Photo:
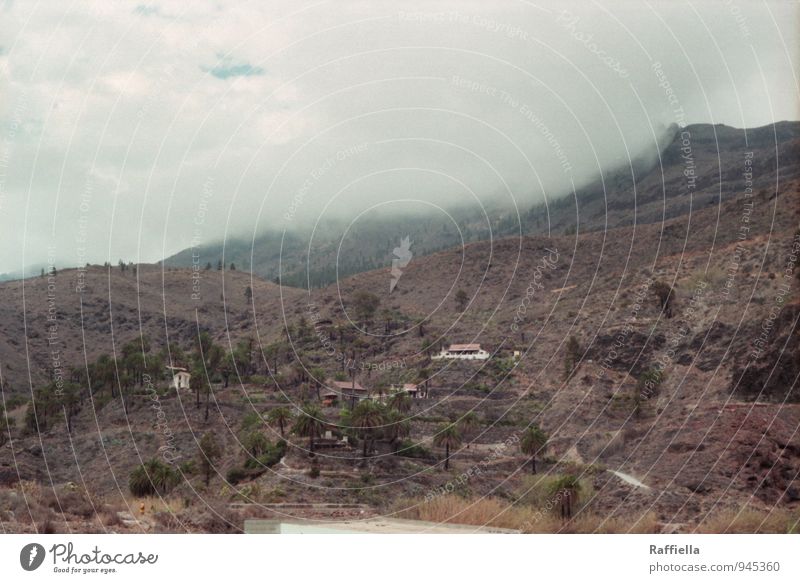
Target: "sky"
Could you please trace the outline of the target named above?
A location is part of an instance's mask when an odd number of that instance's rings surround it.
[[[525,207],[546,197],[559,197],[606,169],[654,147],[672,124],[713,123],[749,128],[798,117],[798,2],[648,2],[408,1],[136,1],[52,2],[0,0],[0,274],[49,263],[65,266],[118,261],[154,262],[188,247],[230,238],[249,238],[264,229],[293,229],[329,219],[358,221],[377,208],[394,212],[444,211],[459,205],[488,203]]]

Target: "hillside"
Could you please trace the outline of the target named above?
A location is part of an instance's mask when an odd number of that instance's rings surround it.
[[[384,514],[464,521],[453,509],[486,496],[507,518],[492,515],[493,524],[531,531],[716,531],[741,528],[785,532],[800,516],[800,420],[797,257],[800,250],[800,184],[796,161],[770,168],[763,130],[749,133],[754,180],[749,193],[738,131],[717,129],[725,169],[714,177],[712,153],[699,154],[713,136],[694,128],[698,189],[683,193],[679,160],[663,172],[670,196],[659,195],[655,174],[637,181],[637,216],[653,219],[627,226],[625,208],[608,210],[609,228],[478,241],[410,260],[390,293],[390,267],[360,273],[310,293],[265,281],[244,272],[137,266],[137,270],[89,268],[82,293],[74,292],[81,273],[67,269],[54,276],[0,284],[0,364],[12,426],[0,451],[0,523],[9,531],[234,531],[246,516],[346,517]],[[378,396],[397,383],[418,383],[430,393],[365,430],[353,421],[347,405],[326,407],[320,398],[330,379],[354,379]],[[167,451],[181,482],[146,500],[144,517],[127,483],[138,465]],[[271,413],[284,406],[299,420],[304,402],[320,408],[316,416],[337,437],[348,436],[350,446],[316,449],[302,429],[285,434]],[[573,475],[582,486],[575,522],[561,523],[550,516],[553,480]],[[486,361],[431,360],[442,346],[476,341],[494,355]],[[531,476],[530,457],[519,450],[519,440],[532,422],[550,437],[537,456],[538,475]],[[193,369],[197,390],[169,390],[168,361]],[[214,432],[221,447],[206,482],[198,447],[201,436]],[[71,384],[66,398],[52,396],[53,349]],[[777,128],[785,138],[776,152],[782,161],[796,149],[796,124]],[[448,451],[437,438],[451,421],[460,423],[461,439]],[[599,200],[589,194],[582,214],[591,226]],[[756,526],[736,527],[741,509],[757,517]],[[659,302],[664,286],[674,289],[666,306]],[[622,202],[623,184],[605,199]],[[152,376],[152,390],[142,379],[143,372]]]
[[[558,235],[579,228],[583,232],[636,224],[655,223],[724,201],[726,195],[740,189],[746,153],[751,154],[753,188],[758,189],[772,187],[776,168],[780,168],[782,181],[796,178],[800,173],[795,162],[800,154],[800,122],[781,122],[773,125],[744,130],[723,125],[697,124],[681,129],[674,126],[656,140],[660,149],[652,152],[632,153],[632,161],[620,161],[620,167],[603,172],[573,193],[547,193],[547,202],[521,209],[520,215],[497,203],[464,206],[431,216],[380,215],[359,220],[354,226],[326,220],[314,230],[269,231],[254,238],[226,240],[224,250],[224,261],[276,282],[279,275],[284,285],[303,288],[319,288],[351,275],[391,265],[393,248],[406,236],[413,242],[412,251],[418,257],[464,243],[516,235]],[[216,265],[223,257],[222,243],[185,250],[164,260],[168,267],[191,267],[193,260]],[[691,188],[684,172],[695,172]]]

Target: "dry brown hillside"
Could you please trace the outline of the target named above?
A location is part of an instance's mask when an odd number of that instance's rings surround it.
[[[366,272],[313,292],[281,287],[236,271],[201,271],[197,281],[190,270],[141,265],[137,269],[89,268],[83,293],[76,293],[77,270],[0,285],[0,359],[11,426],[0,448],[0,522],[5,530],[237,530],[244,516],[399,514],[458,521],[458,517],[430,514],[443,491],[470,501],[488,495],[505,516],[529,517],[503,524],[528,530],[693,530],[746,507],[773,530],[790,529],[800,511],[800,456],[797,337],[800,182],[790,181],[747,197],[743,192],[662,222],[550,238],[518,237],[476,243],[410,261],[391,294],[389,269]],[[324,407],[319,397],[333,379],[354,379],[380,398],[395,383],[428,384],[428,398],[411,402],[399,420],[385,417],[369,431],[351,422],[348,405]],[[285,406],[297,421],[308,404],[335,437],[349,436],[351,446],[320,449],[310,458],[307,432],[287,432],[285,446],[271,412]],[[167,456],[180,480],[147,500],[144,517],[127,483],[138,464]],[[560,524],[549,519],[553,481],[569,474],[581,483],[578,523]],[[195,390],[174,391],[163,367],[170,360],[197,370],[197,338],[205,330],[204,364],[218,345],[220,359],[206,367]],[[494,356],[480,363],[430,360],[442,345],[477,341]],[[519,441],[529,425],[538,424],[550,439],[538,455],[538,477],[530,477],[529,456],[520,452]],[[75,401],[48,393],[55,350]],[[222,450],[212,460],[206,486],[199,440],[213,432]],[[136,345],[147,339],[146,361],[159,363],[150,389],[142,380]],[[461,426],[461,439],[452,445],[447,469],[440,435],[451,421]],[[666,307],[656,292],[672,288]]]

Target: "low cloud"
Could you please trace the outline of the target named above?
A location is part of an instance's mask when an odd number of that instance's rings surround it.
[[[606,169],[652,149],[671,124],[706,122],[751,127],[797,117],[797,4],[713,2],[696,5],[574,2],[553,9],[511,0],[490,5],[472,0],[403,3],[352,1],[323,5],[285,1],[236,5],[171,0],[144,4],[140,1],[77,6],[23,2],[5,3],[0,11],[0,228],[4,234],[0,273],[44,262],[51,247],[60,265],[118,260],[155,261],[191,245],[232,237],[250,237],[258,229],[306,226],[331,217],[346,225],[372,208],[396,212],[424,212],[469,202],[525,207],[546,197],[560,196]],[[89,252],[81,256],[79,238]]]

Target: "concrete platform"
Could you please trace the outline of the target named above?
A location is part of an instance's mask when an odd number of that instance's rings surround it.
[[[244,521],[244,530],[246,534],[520,534],[517,530],[467,525],[450,524],[388,518],[369,518],[371,519],[348,521],[333,521],[325,522],[321,521],[291,520],[286,521],[257,519]]]

